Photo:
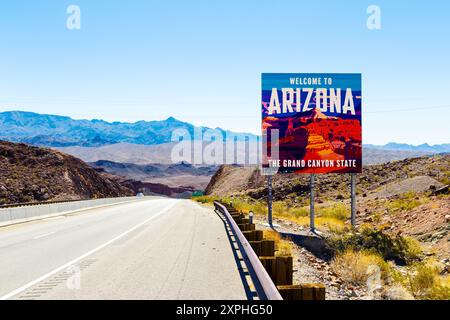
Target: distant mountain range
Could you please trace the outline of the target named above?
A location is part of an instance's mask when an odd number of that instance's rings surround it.
[[[172,134],[175,129],[183,129],[188,131],[193,140],[195,128],[202,132],[209,130],[224,135],[232,135],[236,140],[241,141],[256,139],[256,135],[232,132],[218,128],[197,127],[189,123],[180,121],[172,117],[161,121],[139,121],[134,123],[116,122],[108,122],[101,120],[77,120],[64,116],[40,114],[21,111],[10,111],[0,113],[0,140],[5,140],[13,142],[22,142],[39,146],[62,147],[74,146],[95,147],[119,143],[128,143],[144,145],[157,145],[171,142]]]
[[[378,149],[397,151],[418,152],[431,153],[435,154],[436,153],[446,153],[450,152],[450,143],[446,144],[429,145],[427,143],[415,146],[415,145],[395,143],[392,142],[382,146],[369,144],[362,145],[365,146],[363,147]]]
[[[88,162],[93,162],[101,160],[140,164],[157,163],[170,163],[170,153],[173,147],[171,140],[172,132],[176,129],[185,129],[193,138],[195,130],[204,132],[210,128],[197,127],[189,123],[178,120],[172,117],[161,121],[139,121],[134,123],[116,122],[108,122],[101,120],[75,120],[69,117],[18,111],[0,112],[0,140],[5,140],[13,142],[22,142],[34,145],[52,147],[76,156]],[[450,144],[431,145],[425,144],[416,146],[408,144],[390,143],[383,146],[368,144],[363,145],[363,164],[372,164],[439,153],[450,153]],[[255,142],[258,136],[250,134],[238,133],[217,128],[212,131],[224,135],[229,134],[237,138],[237,153],[246,152],[244,140],[249,139]]]

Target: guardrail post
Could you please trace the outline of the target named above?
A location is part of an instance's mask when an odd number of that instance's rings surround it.
[[[262,264],[266,270],[273,282],[276,284],[276,273],[277,275],[276,266],[276,259],[273,255],[272,257],[261,257],[259,258]]]
[[[276,285],[292,285],[293,281],[293,260],[292,256],[279,256],[277,257],[276,258],[276,279],[275,281]]]
[[[258,257],[261,256],[261,247],[262,241],[249,241],[250,244],[255,253]]]
[[[311,173],[310,178],[310,228],[311,232],[315,232],[315,220],[314,201],[315,201],[314,196],[315,179],[315,175]]]
[[[275,241],[273,240],[262,240],[261,243],[261,256],[274,256],[275,252]]]
[[[355,173],[351,173],[351,224],[353,228],[356,226],[356,175]]]
[[[272,175],[269,175],[268,178],[268,222],[269,226],[273,226],[272,209],[272,192],[273,188],[272,181]]]

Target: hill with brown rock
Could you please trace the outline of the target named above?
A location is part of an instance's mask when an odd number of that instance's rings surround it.
[[[364,166],[362,173],[357,175],[357,194],[364,198],[370,196],[393,196],[410,192],[417,192],[432,191],[450,183],[450,154],[413,158],[374,165]],[[239,195],[248,196],[256,200],[264,199],[267,195],[266,178],[260,175],[258,167],[246,166],[234,166],[226,165],[221,167],[211,180],[206,189],[206,195]],[[295,205],[303,205],[309,198],[309,175],[298,174],[276,174],[273,179],[274,200],[282,200]],[[326,174],[324,175],[316,175],[316,198],[318,202],[340,200],[350,197],[350,176],[345,174]]]
[[[0,204],[8,204],[56,200],[72,200],[127,196],[133,194],[131,190],[122,186],[116,181],[98,173],[82,161],[72,156],[50,149],[30,146],[25,144],[0,141]]]
[[[374,165],[365,166],[362,173],[357,175],[357,225],[369,225],[396,234],[398,233],[414,237],[439,256],[443,258],[450,258],[449,251],[450,196],[449,192],[450,176],[450,154],[414,158]],[[259,169],[255,167],[222,166],[212,179],[206,190],[208,195],[219,197],[233,197],[264,203],[267,198],[267,182],[265,177],[260,175]],[[283,203],[283,208],[295,210],[300,209],[308,210],[309,198],[309,175],[278,174],[273,177],[273,192],[274,202]],[[348,209],[350,193],[350,176],[341,174],[316,175],[315,195],[317,204],[324,207],[332,207],[341,204]]]

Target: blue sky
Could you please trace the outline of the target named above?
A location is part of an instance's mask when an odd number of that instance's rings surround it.
[[[99,118],[111,121],[132,121],[162,119],[172,116],[195,124],[256,133],[260,133],[260,76],[262,72],[363,73],[363,137],[365,143],[383,144],[392,141],[416,144],[425,143],[450,143],[450,40],[449,1],[331,1],[193,1],[17,0],[0,3],[0,111],[17,109],[45,113],[66,115],[76,118]],[[66,25],[66,9],[71,3],[81,7],[81,30],[67,30]],[[370,30],[366,28],[367,6],[375,4],[381,8],[382,30]]]

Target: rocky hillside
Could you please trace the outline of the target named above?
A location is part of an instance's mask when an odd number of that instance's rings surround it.
[[[430,189],[436,189],[450,183],[450,155],[436,155],[438,156],[413,158],[376,165],[365,166],[362,174],[357,174],[357,194],[365,197],[372,193],[392,190],[395,194],[395,186],[403,180],[405,185],[403,189],[397,191],[397,193],[414,192],[422,192]],[[257,167],[228,166],[222,166],[214,176],[206,189],[206,195],[245,195],[257,200],[265,198],[267,194],[266,181],[265,177],[261,176]],[[301,204],[308,199],[309,191],[309,175],[281,174],[275,176],[273,180],[274,192],[274,199]],[[349,175],[334,174],[316,175],[316,196],[318,203],[333,200],[339,200],[349,197],[350,190],[349,185],[350,180]],[[415,177],[427,177],[418,179],[412,179]]]
[[[411,236],[420,241],[429,252],[435,252],[440,259],[450,259],[450,227],[450,155],[437,155],[437,156],[414,158],[377,165],[365,166],[362,174],[357,174],[357,225],[363,224],[382,229],[393,234],[402,234]],[[252,167],[223,166],[212,179],[206,190],[209,195],[218,197],[231,196],[253,203],[265,203],[267,196],[266,179],[259,174],[259,169]],[[297,210],[307,215],[309,211],[309,175],[300,175],[289,174],[274,176],[274,200],[278,204],[282,203],[282,211]],[[316,176],[316,202],[319,208],[330,208],[330,212],[342,209],[347,225],[349,214],[350,180],[349,175],[330,174]]]
[[[91,198],[114,197],[132,195],[132,191],[122,186],[117,182],[98,173],[82,161],[74,157],[53,150],[8,142],[0,141],[0,204],[8,204],[30,202],[35,201],[87,199]]]
[[[171,164],[143,164],[123,163],[105,160],[100,160],[89,164],[96,169],[100,168],[108,173],[128,179],[140,181],[147,183],[150,182],[155,184],[166,185],[171,188],[181,188],[185,190],[204,190],[211,178],[217,170],[218,166],[195,166],[189,163],[184,162]]]

